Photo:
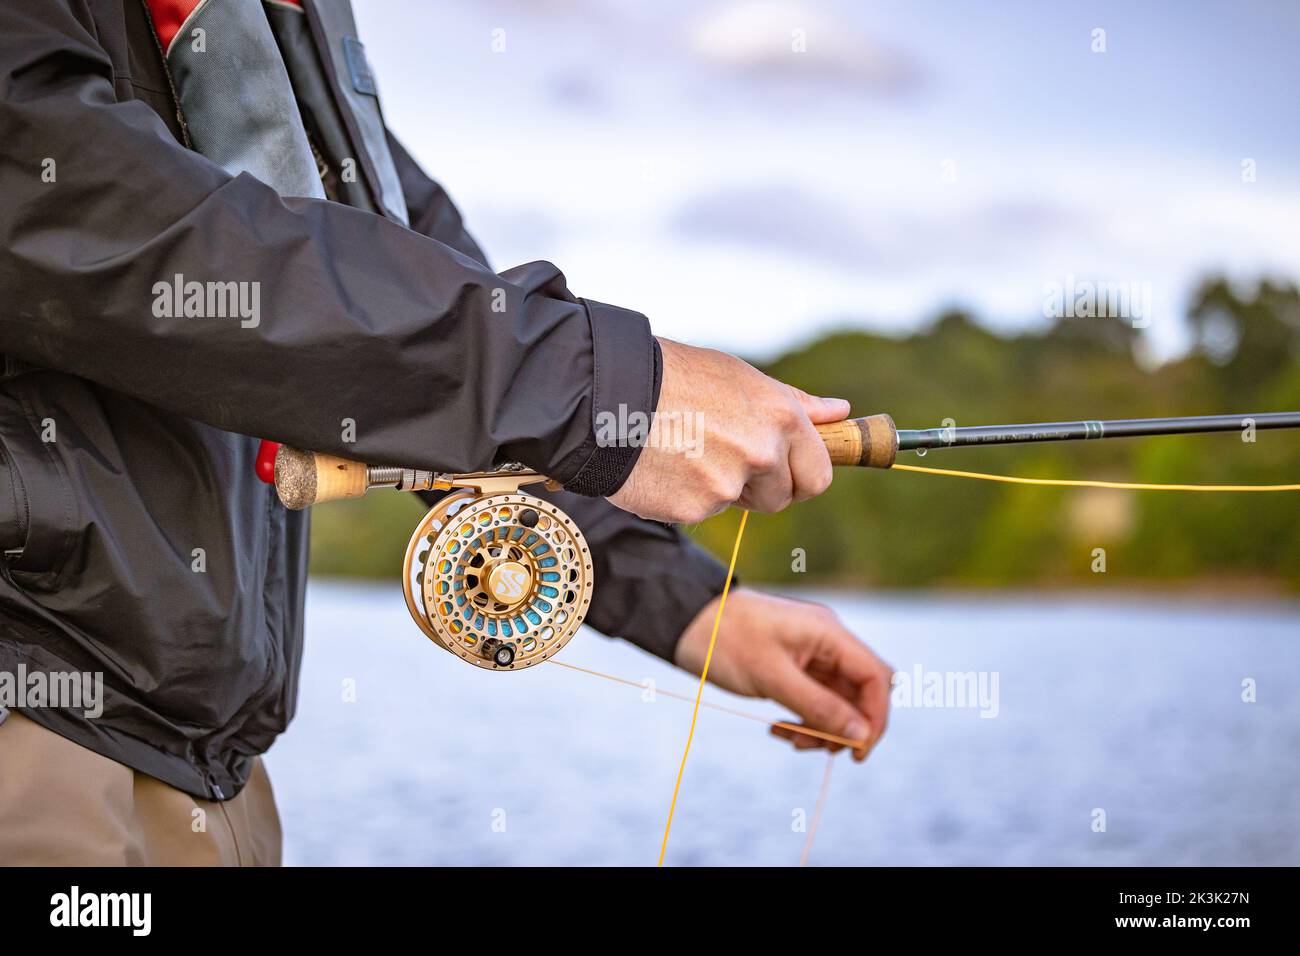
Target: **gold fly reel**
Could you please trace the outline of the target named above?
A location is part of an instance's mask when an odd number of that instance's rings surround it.
[[[576,634],[589,608],[593,586],[592,558],[586,540],[573,520],[553,504],[518,490],[484,494],[474,488],[452,490],[428,512],[413,533],[405,553],[402,579],[407,608],[423,632],[435,643],[468,662],[492,670],[521,670],[552,657]]]
[[[552,657],[576,634],[589,609],[593,587],[593,565],[590,549],[579,527],[559,507],[521,491],[521,486],[544,482],[555,491],[560,487],[545,476],[516,464],[504,464],[488,471],[452,474],[369,464],[281,446],[275,451],[274,482],[279,500],[295,511],[326,501],[360,497],[372,488],[447,492],[419,523],[407,545],[401,573],[406,605],[417,625],[434,643],[472,664],[492,670],[521,670]]]

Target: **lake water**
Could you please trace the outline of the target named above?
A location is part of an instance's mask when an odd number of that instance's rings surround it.
[[[997,717],[968,708],[895,708],[887,738],[865,764],[838,758],[810,860],[813,865],[1046,864],[1300,864],[1300,603],[1219,604],[1185,599],[1088,601],[1078,597],[821,594],[897,670],[997,673]],[[313,581],[308,595],[307,652],[297,719],[267,757],[285,828],[287,864],[654,864],[691,714],[690,705],[548,665],[522,673],[494,674],[470,667],[430,644],[410,622],[397,587]],[[795,753],[755,722],[703,709],[679,799],[667,864],[797,865],[806,836],[796,822],[811,817],[827,759],[821,752]],[[625,644],[584,630],[559,659],[692,695],[694,679]],[[778,717],[779,709],[708,689],[705,698]],[[1243,680],[1255,681],[1257,701],[1243,702]]]

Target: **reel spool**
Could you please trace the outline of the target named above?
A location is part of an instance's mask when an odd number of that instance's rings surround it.
[[[549,658],[565,646],[577,632],[588,611],[594,584],[590,549],[578,526],[557,506],[518,490],[485,494],[475,489],[454,489],[427,513],[410,538],[404,558],[402,581],[407,607],[418,626],[433,642],[471,664],[491,670],[522,670]]]

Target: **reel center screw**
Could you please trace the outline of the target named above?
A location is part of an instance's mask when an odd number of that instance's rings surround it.
[[[486,581],[486,589],[493,599],[505,605],[513,605],[524,599],[529,593],[532,581],[530,572],[522,563],[515,561],[504,561],[495,565],[488,574]]]

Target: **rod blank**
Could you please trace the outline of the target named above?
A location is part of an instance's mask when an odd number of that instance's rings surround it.
[[[1011,444],[1127,437],[1242,431],[1252,423],[1257,430],[1300,428],[1300,412],[1271,413],[1098,421],[1083,421],[924,429],[918,430],[900,429],[896,432],[898,450],[907,450],[995,444]]]

